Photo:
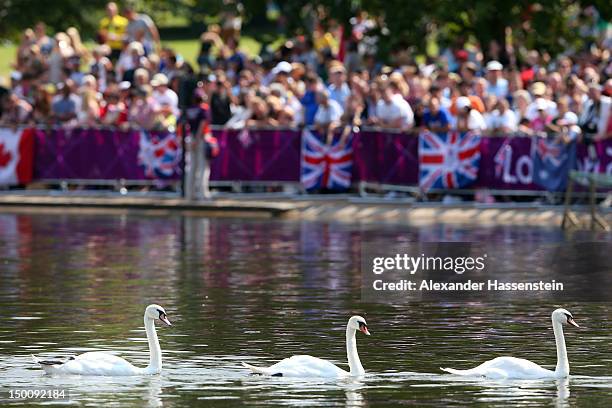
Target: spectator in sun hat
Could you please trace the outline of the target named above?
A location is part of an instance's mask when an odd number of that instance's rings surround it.
[[[131,80],[133,75],[134,70],[144,65],[144,49],[141,43],[137,42],[131,42],[123,49],[115,66],[115,69],[117,77],[122,80]]]
[[[569,110],[568,98],[564,97],[559,100],[557,105],[559,114],[558,117],[553,119],[551,124],[547,125],[547,131],[555,134],[557,140],[567,144],[577,139],[581,135],[581,130],[578,124],[578,116],[573,112]]]
[[[153,76],[150,83],[153,89],[152,97],[159,106],[168,107],[173,114],[178,116],[179,112],[178,107],[178,97],[174,90],[173,90],[168,87],[169,82],[167,76],[161,73],[158,73]]]
[[[539,97],[533,102],[534,106],[537,113],[530,121],[529,127],[535,132],[541,132],[545,131],[548,125],[552,123],[554,116],[549,113],[547,101],[543,97]]]
[[[546,85],[542,82],[534,82],[531,87],[531,92],[535,99],[527,108],[525,116],[529,121],[531,121],[538,117],[540,108],[544,107],[548,115],[552,116],[553,118],[557,116],[557,107],[555,102],[549,99],[547,95],[548,89]]]
[[[331,99],[335,101],[341,106],[345,106],[346,99],[347,99],[351,92],[348,85],[346,81],[346,70],[343,65],[339,62],[331,62],[329,70],[329,83],[328,88],[329,94]]]
[[[508,86],[509,88],[508,80],[503,77],[503,65],[499,61],[494,60],[487,62],[486,69],[486,75],[488,82],[487,92],[496,96],[499,98],[503,98],[507,97],[508,93]]]
[[[290,62],[284,61],[279,61],[265,78],[263,84],[267,86],[272,82],[279,76],[289,76],[293,68]]]

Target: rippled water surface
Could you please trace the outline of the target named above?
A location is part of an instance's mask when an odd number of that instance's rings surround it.
[[[528,358],[552,370],[557,360],[549,315],[556,305],[543,301],[468,303],[421,302],[397,306],[360,303],[359,259],[362,242],[375,238],[418,241],[487,241],[512,251],[513,245],[559,242],[570,239],[609,240],[610,236],[587,234],[566,238],[555,228],[487,227],[471,228],[440,225],[416,227],[392,225],[352,224],[206,218],[142,214],[116,215],[18,214],[0,213],[0,388],[4,395],[10,387],[61,387],[69,389],[71,398],[63,403],[93,406],[174,407],[191,405],[222,406],[249,405],[272,406],[455,406],[612,406],[612,305],[603,303],[567,303],[582,329],[565,331],[573,377],[562,381],[491,381],[457,378],[440,372],[439,366],[466,368],[503,354]],[[47,357],[64,357],[90,350],[115,351],[141,367],[148,363],[148,350],[142,322],[143,307],[154,302],[165,306],[173,327],[157,327],[164,358],[162,375],[147,377],[48,377],[32,363],[31,354]],[[310,354],[326,358],[346,367],[344,332],[347,318],[357,313],[365,316],[373,336],[357,335],[358,349],[368,376],[352,381],[294,380],[251,376],[240,364],[241,360],[263,366],[294,354]]]

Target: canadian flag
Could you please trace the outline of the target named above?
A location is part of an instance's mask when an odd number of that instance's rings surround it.
[[[33,177],[34,132],[34,129],[15,130],[4,128],[0,128],[0,186],[5,185],[11,185],[27,183],[31,181]]]

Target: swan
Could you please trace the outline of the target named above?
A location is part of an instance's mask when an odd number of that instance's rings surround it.
[[[296,355],[285,359],[269,367],[257,367],[243,362],[242,365],[256,374],[283,377],[330,377],[335,378],[351,376],[360,376],[366,373],[361,363],[357,352],[356,339],[356,331],[358,330],[366,335],[370,335],[365,319],[360,316],[352,316],[349,320],[346,329],[346,344],[347,354],[350,372],[345,371],[329,361],[307,355]]]
[[[557,362],[556,369],[553,371],[543,368],[537,364],[525,359],[510,357],[500,357],[487,361],[480,365],[474,368],[465,370],[460,370],[449,368],[441,368],[442,370],[452,374],[464,376],[481,376],[493,379],[531,379],[554,378],[565,378],[569,376],[569,365],[562,325],[566,324],[578,327],[580,326],[575,322],[571,313],[565,309],[561,308],[554,310],[551,316],[556,345],[557,355]]]
[[[59,375],[63,374],[72,375],[111,376],[149,375],[161,373],[162,365],[162,356],[154,321],[158,319],[167,325],[171,326],[164,309],[160,306],[155,304],[151,304],[145,309],[144,318],[144,324],[148,341],[150,354],[150,360],[149,365],[145,368],[136,367],[124,359],[115,355],[103,352],[86,352],[75,357],[71,357],[64,361],[52,360],[42,360],[33,355],[34,362],[40,365],[47,374]]]

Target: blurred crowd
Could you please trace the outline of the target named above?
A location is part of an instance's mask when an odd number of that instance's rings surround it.
[[[247,55],[240,47],[243,9],[235,1],[221,16],[221,25],[210,25],[200,38],[199,51],[193,65],[173,49],[164,47],[154,21],[130,4],[121,9],[111,1],[100,24],[95,46],[90,49],[84,46],[77,28],[73,27],[50,36],[43,22],[25,31],[18,48],[10,83],[0,90],[0,124],[139,127],[147,129],[172,130],[182,121],[194,130],[208,124],[233,128],[313,126],[329,134],[342,127],[369,126],[404,131],[427,129],[440,132],[450,129],[481,131],[485,135],[508,134],[539,135],[552,133],[595,140],[612,137],[611,97],[612,93],[612,31],[593,6],[581,11],[584,23],[580,31],[590,38],[588,47],[555,56],[517,44],[479,44],[473,40],[458,39],[434,57],[416,57],[409,48],[394,50],[385,65],[376,57],[384,20],[357,12],[346,28],[329,18],[323,8],[312,8],[309,35],[286,39],[276,50],[265,44],[258,55]],[[279,19],[279,13],[270,11],[270,18]]]

